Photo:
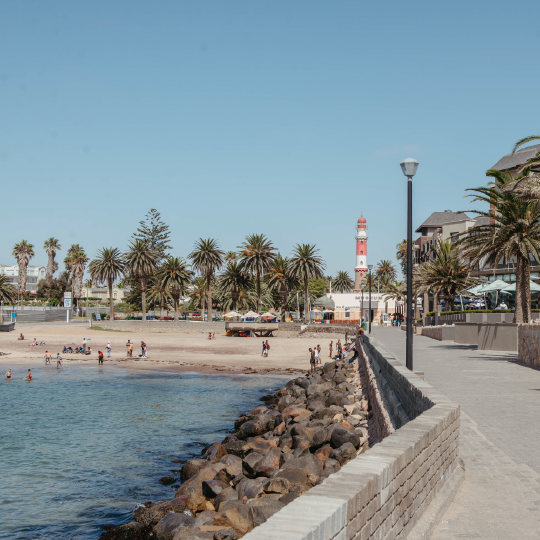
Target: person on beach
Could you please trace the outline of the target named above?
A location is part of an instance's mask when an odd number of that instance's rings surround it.
[[[46,350],[45,357],[45,365],[51,365],[51,353],[50,353],[47,351]]]
[[[329,346],[329,350],[330,354],[329,353],[329,358],[332,359],[333,345],[333,341],[331,341]]]
[[[342,348],[341,341],[338,339],[336,346],[337,344],[337,351],[339,356],[340,356],[342,352]]]
[[[107,356],[110,357],[111,355],[111,344],[110,340],[107,344]]]
[[[321,364],[322,364],[321,352],[321,348],[320,344],[317,345],[318,357],[318,363]]]
[[[102,351],[98,351],[98,365],[103,365],[103,356],[104,356]]]
[[[130,349],[131,343],[129,339],[128,340],[126,344],[126,356],[129,357],[130,353]]]
[[[262,346],[262,352],[261,356],[264,357],[265,357],[266,353],[266,345],[264,340],[263,339]]]
[[[141,343],[141,348],[142,354],[141,354],[143,358],[147,358],[147,346],[145,342],[143,340]]]
[[[212,338],[212,334],[213,333],[209,332],[208,339],[211,340]]]
[[[269,353],[270,345],[267,339],[265,344],[266,350],[266,357],[268,357]]]
[[[313,349],[315,361],[315,366],[319,361],[319,353],[317,347],[314,347]]]
[[[133,355],[133,344],[131,341],[129,349],[129,356],[132,357]]]
[[[215,333],[212,333],[212,339],[215,340],[216,338],[215,337]]]
[[[25,380],[29,380],[28,381],[32,380],[32,378],[31,369],[28,369],[28,373],[26,377],[25,376]]]
[[[12,378],[12,376],[11,369],[10,369],[6,372],[5,377],[7,380],[11,380]]]
[[[83,353],[86,353],[86,349],[87,343],[86,338],[83,338],[83,342],[82,346],[83,350]]]
[[[62,367],[62,356],[61,358],[60,353],[57,353],[57,359],[56,357],[57,364],[56,368]]]
[[[20,340],[24,340],[24,335],[21,333],[19,338],[17,339]]]
[[[311,373],[314,373],[316,369],[315,366],[315,361],[316,363],[315,357],[315,353],[312,348],[309,348],[310,355],[310,359]]]
[[[32,344],[31,342],[30,346],[37,346],[37,340],[38,339],[34,338]]]

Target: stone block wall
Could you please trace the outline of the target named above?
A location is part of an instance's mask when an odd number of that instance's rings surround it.
[[[445,325],[441,326],[434,326],[422,327],[422,335],[434,339],[441,341],[454,341],[455,331],[455,326],[450,326]]]
[[[384,540],[405,539],[458,465],[459,431],[460,408],[402,365],[374,340],[363,336],[362,341],[364,362],[368,363],[378,384],[377,372],[385,378],[385,382],[409,418],[407,422],[370,449],[348,463],[339,471],[292,502],[244,537],[248,540]]]
[[[538,368],[540,368],[540,324],[518,324],[518,361],[524,364]]]

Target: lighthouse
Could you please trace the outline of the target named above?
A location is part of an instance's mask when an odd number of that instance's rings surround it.
[[[354,291],[360,291],[360,286],[361,280],[368,274],[367,259],[367,238],[368,240],[366,220],[362,217],[357,221],[356,236],[356,256],[355,279],[355,284]]]

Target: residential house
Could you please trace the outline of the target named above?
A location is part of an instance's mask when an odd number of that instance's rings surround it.
[[[46,270],[46,266],[36,265],[28,265],[27,271],[26,291],[36,295],[37,291],[38,281],[45,278]],[[4,275],[8,276],[10,284],[17,290],[19,289],[19,270],[18,265],[6,265],[0,264],[0,275]]]

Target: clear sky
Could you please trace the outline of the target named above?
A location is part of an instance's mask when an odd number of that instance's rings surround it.
[[[536,67],[540,32],[527,22],[539,19],[540,1],[523,1],[517,6],[505,1],[414,1],[222,0],[2,1],[0,21],[0,170],[2,190],[1,263],[13,264],[12,246],[23,238],[36,245],[35,263],[46,263],[43,241],[53,235],[62,241],[61,259],[71,243],[80,243],[91,257],[104,245],[125,248],[138,223],[152,206],[158,209],[172,230],[173,254],[186,257],[198,237],[215,237],[225,250],[235,249],[248,233],[265,233],[285,255],[298,243],[316,243],[332,274],[340,269],[355,273],[355,225],[362,212],[369,225],[368,263],[395,258],[395,245],[406,236],[406,182],[398,163],[408,156],[421,162],[414,183],[414,228],[433,211],[468,209],[463,189],[486,183],[485,172],[523,136],[540,132],[536,92],[540,76]]]

